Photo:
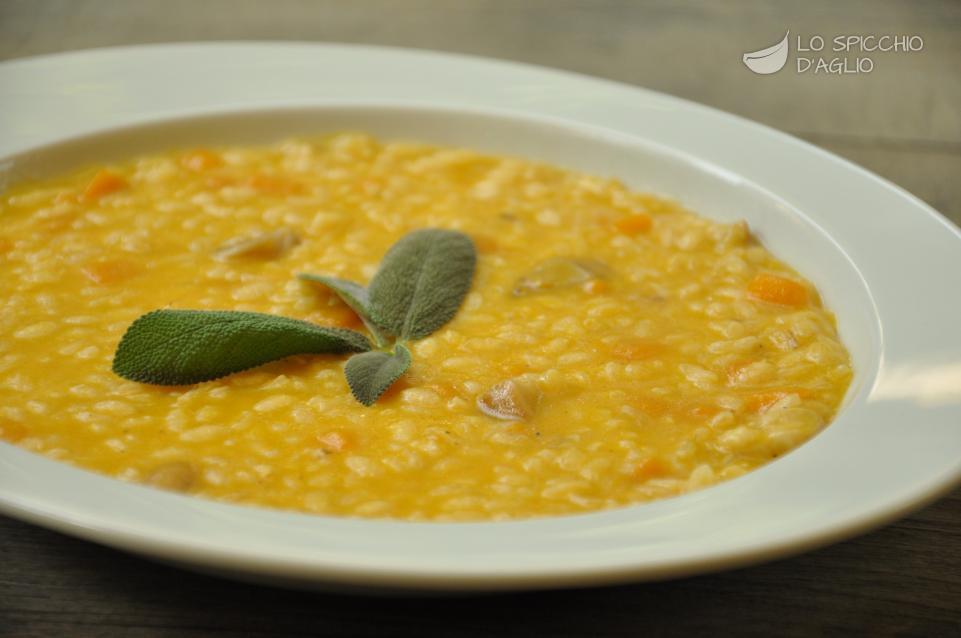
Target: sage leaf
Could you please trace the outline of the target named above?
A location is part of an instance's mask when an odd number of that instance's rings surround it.
[[[324,327],[291,318],[251,312],[182,310],[163,309],[145,314],[132,323],[118,345],[113,362],[113,372],[129,380],[158,385],[174,385],[191,384],[215,379],[296,354],[335,354],[370,350],[370,344],[364,335],[351,330]]]
[[[409,233],[392,246],[385,256],[369,287],[369,305],[372,318],[377,325],[405,341],[425,338],[454,317],[470,287],[476,263],[476,254],[473,242],[467,235],[456,231],[437,229],[424,229]]]
[[[378,346],[384,346],[388,343],[387,335],[373,322],[370,312],[368,291],[361,285],[351,281],[329,276],[301,273],[297,276],[302,280],[320,284],[330,289],[361,318],[365,326],[374,338]]]
[[[411,363],[411,353],[403,344],[397,344],[393,353],[381,351],[373,351],[355,355],[348,360],[345,366],[345,375],[352,393],[357,400],[366,406],[372,406],[394,382],[408,369]]]

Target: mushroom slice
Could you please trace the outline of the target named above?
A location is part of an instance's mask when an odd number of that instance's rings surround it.
[[[192,464],[184,461],[174,461],[157,466],[146,476],[145,483],[151,486],[172,491],[185,492],[189,490],[196,481],[197,473]]]
[[[526,274],[517,281],[513,289],[513,296],[523,296],[576,286],[592,280],[607,278],[610,274],[610,269],[605,263],[589,258],[551,257],[539,263]]]
[[[215,258],[222,260],[227,260],[240,258],[271,259],[279,258],[292,248],[299,244],[301,239],[297,232],[289,228],[282,228],[272,232],[263,233],[248,237],[235,238],[221,245],[214,253]]]
[[[498,383],[477,399],[477,406],[484,413],[492,417],[504,420],[525,420],[534,415],[541,397],[541,392],[533,378],[518,377]]]

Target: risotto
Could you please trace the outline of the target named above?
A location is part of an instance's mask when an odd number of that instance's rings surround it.
[[[745,223],[724,224],[701,218],[667,199],[631,191],[617,181],[517,159],[409,143],[381,142],[362,134],[341,134],[318,140],[293,140],[266,147],[231,147],[160,154],[11,188],[0,200],[0,432],[1,439],[39,454],[126,480],[226,501],[332,515],[432,520],[485,520],[579,513],[676,495],[739,476],[797,447],[831,422],[853,376],[849,356],[813,286],[756,242]],[[473,283],[454,319],[424,339],[408,343],[413,362],[408,372],[369,408],[354,400],[343,375],[344,358],[328,355],[295,356],[209,382],[186,386],[157,386],[125,380],[111,372],[111,359],[125,330],[137,317],[158,308],[253,311],[365,331],[358,315],[328,289],[297,278],[299,272],[323,273],[367,284],[390,245],[411,231],[428,227],[457,230],[471,238],[478,252]]]

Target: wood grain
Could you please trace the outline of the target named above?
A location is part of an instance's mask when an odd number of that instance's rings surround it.
[[[0,59],[98,46],[189,40],[264,39],[349,42],[434,49],[509,59],[576,71],[648,87],[715,106],[786,130],[961,144],[961,37],[961,3],[950,0],[819,0],[812,2],[731,0],[721,3],[696,0],[621,1],[603,0],[409,0],[399,3],[392,0],[278,0],[265,5],[259,0],[138,0],[6,0],[0,4]],[[918,33],[926,40],[923,51],[911,54],[877,54],[876,71],[863,76],[817,77],[784,71],[772,76],[755,76],[741,64],[741,54],[777,42],[789,28],[794,35],[858,33]]]
[[[533,0],[528,2],[501,0],[315,1],[193,0],[0,0],[0,60],[89,47],[182,40],[265,39],[351,42],[429,48],[516,60],[592,74],[675,94],[751,118],[799,136],[862,165],[903,186],[961,225],[961,3],[935,0],[755,2]],[[747,569],[671,582],[599,589],[440,599],[384,599],[303,593],[227,582],[162,566],[9,519],[0,518],[0,636],[112,636],[153,637],[317,635],[388,636],[514,636],[755,635],[759,636],[862,635],[948,636],[961,634],[961,489],[911,517],[860,538],[797,557]],[[875,72],[864,76],[818,77],[783,71],[773,76],[754,76],[740,62],[741,53],[775,43],[789,28],[793,34],[902,33],[923,35],[926,47],[920,53],[877,55]]]
[[[65,635],[158,637],[219,635],[255,636],[339,634],[355,636],[600,636],[733,634],[765,636],[802,636],[831,634],[945,636],[961,625],[961,493],[954,494],[908,519],[867,536],[801,556],[743,570],[670,582],[581,590],[450,598],[377,598],[296,592],[236,583],[183,572],[7,519],[0,519],[3,571],[0,580],[0,625],[12,636],[27,638]]]

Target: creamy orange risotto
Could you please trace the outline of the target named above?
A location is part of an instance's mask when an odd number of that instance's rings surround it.
[[[130,481],[226,501],[334,515],[432,520],[482,520],[579,513],[676,495],[739,476],[799,446],[833,419],[852,377],[849,357],[814,287],[753,239],[745,223],[723,224],[696,216],[670,200],[633,192],[617,181],[512,158],[409,143],[384,143],[357,133],[316,140],[294,140],[267,147],[234,147],[159,154],[12,188],[0,197],[0,438],[36,453]],[[427,227],[458,230],[472,238],[478,254],[473,283],[455,318],[426,338],[410,342],[412,368],[369,408],[353,398],[344,377],[342,355],[296,356],[209,382],[186,386],[155,386],[122,379],[111,371],[112,356],[127,327],[140,315],[159,308],[257,311],[366,332],[358,316],[330,290],[296,278],[298,272],[322,273],[368,284],[388,248],[408,232]]]

